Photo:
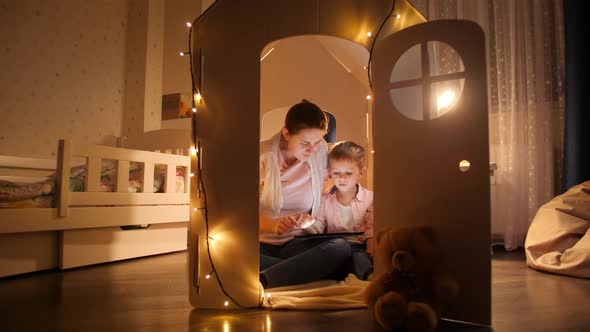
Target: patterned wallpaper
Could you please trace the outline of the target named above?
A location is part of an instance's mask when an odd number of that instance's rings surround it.
[[[121,132],[122,136],[131,137],[135,137],[143,133],[143,125],[145,118],[144,105],[145,107],[146,73],[147,50],[150,50],[147,46],[147,30],[149,5],[147,0],[129,1],[127,38],[126,51],[125,86],[124,84],[125,96],[122,118],[122,128]]]
[[[126,137],[131,141],[140,139],[144,131],[161,129],[162,82],[164,31],[164,0],[130,0],[128,13],[127,60],[124,113],[122,135]]]
[[[66,0],[37,1],[33,0],[0,0],[0,61],[2,68],[0,79],[0,155],[10,155],[44,157],[56,156],[57,139],[64,137],[87,143],[115,145],[115,136],[120,136],[124,98],[126,62],[127,1],[113,0],[82,1]]]
[[[144,109],[145,118],[144,121],[144,131],[156,130],[161,128],[162,92],[163,60],[164,34],[164,29],[165,25],[164,18],[165,5],[163,0],[149,0],[147,36],[147,46],[145,70],[146,74],[145,104]]]

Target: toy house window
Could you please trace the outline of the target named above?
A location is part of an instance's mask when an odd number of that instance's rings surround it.
[[[389,88],[390,98],[395,109],[405,116],[414,120],[431,120],[441,116],[452,110],[454,105],[459,101],[464,86],[465,74],[464,66],[461,58],[455,50],[446,43],[435,41],[427,41],[413,46],[404,52],[393,67],[390,77]]]

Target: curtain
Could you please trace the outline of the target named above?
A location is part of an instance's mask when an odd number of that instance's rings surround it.
[[[559,192],[562,178],[565,94],[564,89],[564,30],[562,1],[543,0],[414,0],[412,2],[429,20],[458,18],[474,21],[480,25],[485,32],[487,50],[490,160],[498,165],[491,186],[491,197],[492,241],[496,244],[503,244],[509,251],[523,245],[530,224],[540,206],[547,202]]]

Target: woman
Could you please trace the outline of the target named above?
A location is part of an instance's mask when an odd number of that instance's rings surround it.
[[[313,217],[318,212],[327,163],[327,145],[323,138],[326,133],[327,121],[323,111],[313,103],[304,100],[290,108],[286,116],[284,128],[270,139],[261,143],[260,152],[260,210],[259,214],[260,232],[260,280],[264,288],[268,288],[309,282],[327,277],[349,258],[351,250],[347,241],[341,238],[325,239],[303,239],[294,237],[303,233],[303,229],[314,221]]]

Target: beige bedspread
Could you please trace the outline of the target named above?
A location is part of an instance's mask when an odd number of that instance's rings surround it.
[[[582,278],[590,278],[590,180],[573,187],[565,193],[556,197],[541,207],[537,213],[529,229],[525,243],[527,265],[532,268],[553,273]]]
[[[366,308],[363,292],[369,283],[368,281],[359,280],[356,276],[350,274],[345,280],[339,282],[327,280],[322,280],[300,285],[282,287],[265,290],[270,294],[270,298],[263,301],[264,307],[275,309],[306,310],[334,310],[349,309]]]

